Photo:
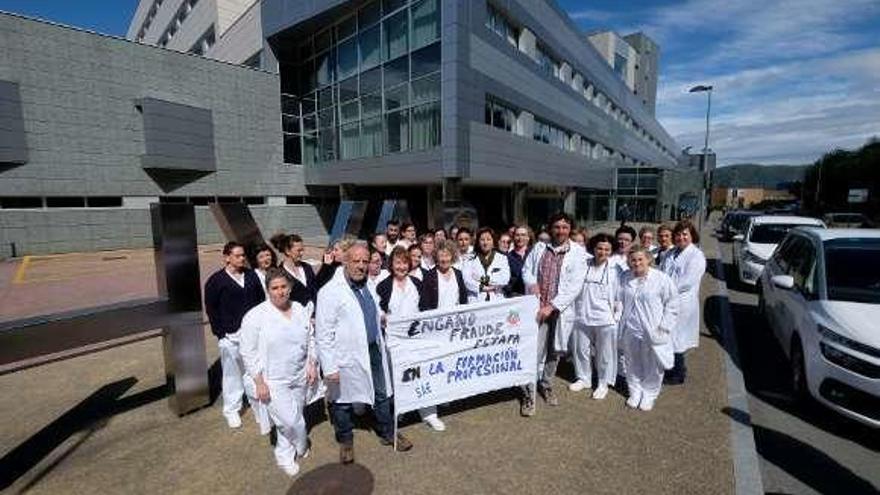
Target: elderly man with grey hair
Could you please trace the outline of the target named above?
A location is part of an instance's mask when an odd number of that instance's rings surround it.
[[[328,389],[327,394],[336,439],[340,446],[340,461],[345,464],[354,462],[354,412],[356,404],[371,406],[376,420],[376,431],[384,445],[394,445],[394,422],[390,368],[386,348],[381,329],[381,312],[378,300],[366,285],[370,253],[365,243],[356,242],[347,247],[342,266],[318,293],[316,315],[316,343],[319,360]],[[397,436],[397,451],[408,451],[413,444],[402,435]]]

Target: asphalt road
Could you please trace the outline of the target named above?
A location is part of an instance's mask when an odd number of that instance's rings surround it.
[[[720,242],[733,320],[738,342],[740,361],[749,395],[749,403],[764,489],[768,493],[802,494],[829,493],[852,495],[880,493],[880,432],[843,417],[816,403],[801,404],[796,401],[791,389],[789,365],[781,347],[757,312],[757,297],[753,289],[738,283],[731,262],[732,244]]]

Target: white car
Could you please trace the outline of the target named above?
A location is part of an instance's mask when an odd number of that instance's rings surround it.
[[[743,234],[734,236],[733,259],[739,279],[743,284],[754,285],[761,274],[767,261],[778,244],[792,228],[799,226],[812,226],[824,228],[825,224],[820,220],[815,218],[796,216],[781,216],[761,215],[750,218]]]
[[[880,428],[880,230],[798,228],[791,231],[772,256],[758,282],[759,308],[789,359],[793,389],[799,398],[813,397],[821,403],[851,418],[876,428]]]

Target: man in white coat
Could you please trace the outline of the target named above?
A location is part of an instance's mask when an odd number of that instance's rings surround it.
[[[574,224],[573,219],[565,213],[559,213],[550,217],[551,243],[538,242],[526,258],[523,269],[523,279],[527,293],[537,295],[540,299],[540,308],[537,316],[539,325],[537,385],[549,406],[558,405],[558,400],[552,388],[552,380],[555,376],[560,354],[566,351],[577,315],[576,300],[582,289],[587,269],[587,253],[583,247],[569,240]],[[535,412],[535,387],[527,387],[521,409],[522,416],[532,416]]]
[[[319,360],[328,389],[327,394],[336,439],[340,446],[340,461],[346,464],[354,461],[354,404],[371,405],[376,421],[376,429],[383,445],[394,445],[394,422],[391,378],[387,352],[381,329],[381,312],[378,302],[366,285],[369,255],[366,244],[356,243],[345,252],[344,269],[337,270],[334,276],[318,293],[316,316],[316,343]],[[398,451],[408,451],[413,444],[402,435],[397,436]]]
[[[672,335],[674,351],[674,366],[666,372],[664,383],[672,385],[683,384],[686,377],[685,352],[698,346],[700,323],[700,283],[706,268],[706,260],[702,251],[695,245],[699,240],[699,234],[693,224],[687,221],[681,221],[673,229],[673,239],[676,246],[663,259],[661,270],[673,280],[678,291],[679,303],[679,314],[675,330]]]

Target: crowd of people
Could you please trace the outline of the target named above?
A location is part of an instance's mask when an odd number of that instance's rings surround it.
[[[321,382],[343,464],[354,461],[354,417],[370,410],[381,442],[402,452],[412,449],[412,442],[396,431],[389,359],[383,334],[388,317],[526,295],[538,297],[538,363],[533,384],[522,387],[520,414],[533,417],[539,395],[549,407],[560,403],[553,388],[558,362],[568,355],[574,364],[575,381],[567,386],[574,392],[590,392],[592,399],[603,400],[612,388],[627,396],[626,407],[650,412],[664,384],[677,385],[686,381],[685,353],[699,344],[699,287],[706,263],[695,226],[686,221],[638,231],[623,223],[613,234],[577,228],[569,214],[557,213],[536,237],[527,225],[515,225],[500,233],[486,226],[474,232],[465,227],[440,228],[418,234],[414,224],[389,221],[385,231],[373,234],[368,240],[345,238],[334,242],[317,268],[304,260],[304,241],[296,234],[276,234],[268,244],[247,247],[230,241],[224,247],[225,266],[210,277],[205,286],[205,308],[218,345],[222,370],[223,413],[230,428],[241,428],[240,412],[246,395],[261,434],[276,430],[275,458],[280,468],[293,477],[299,470],[298,460],[308,456],[309,446],[303,410]],[[423,422],[437,432],[447,429],[435,406],[418,411]]]

